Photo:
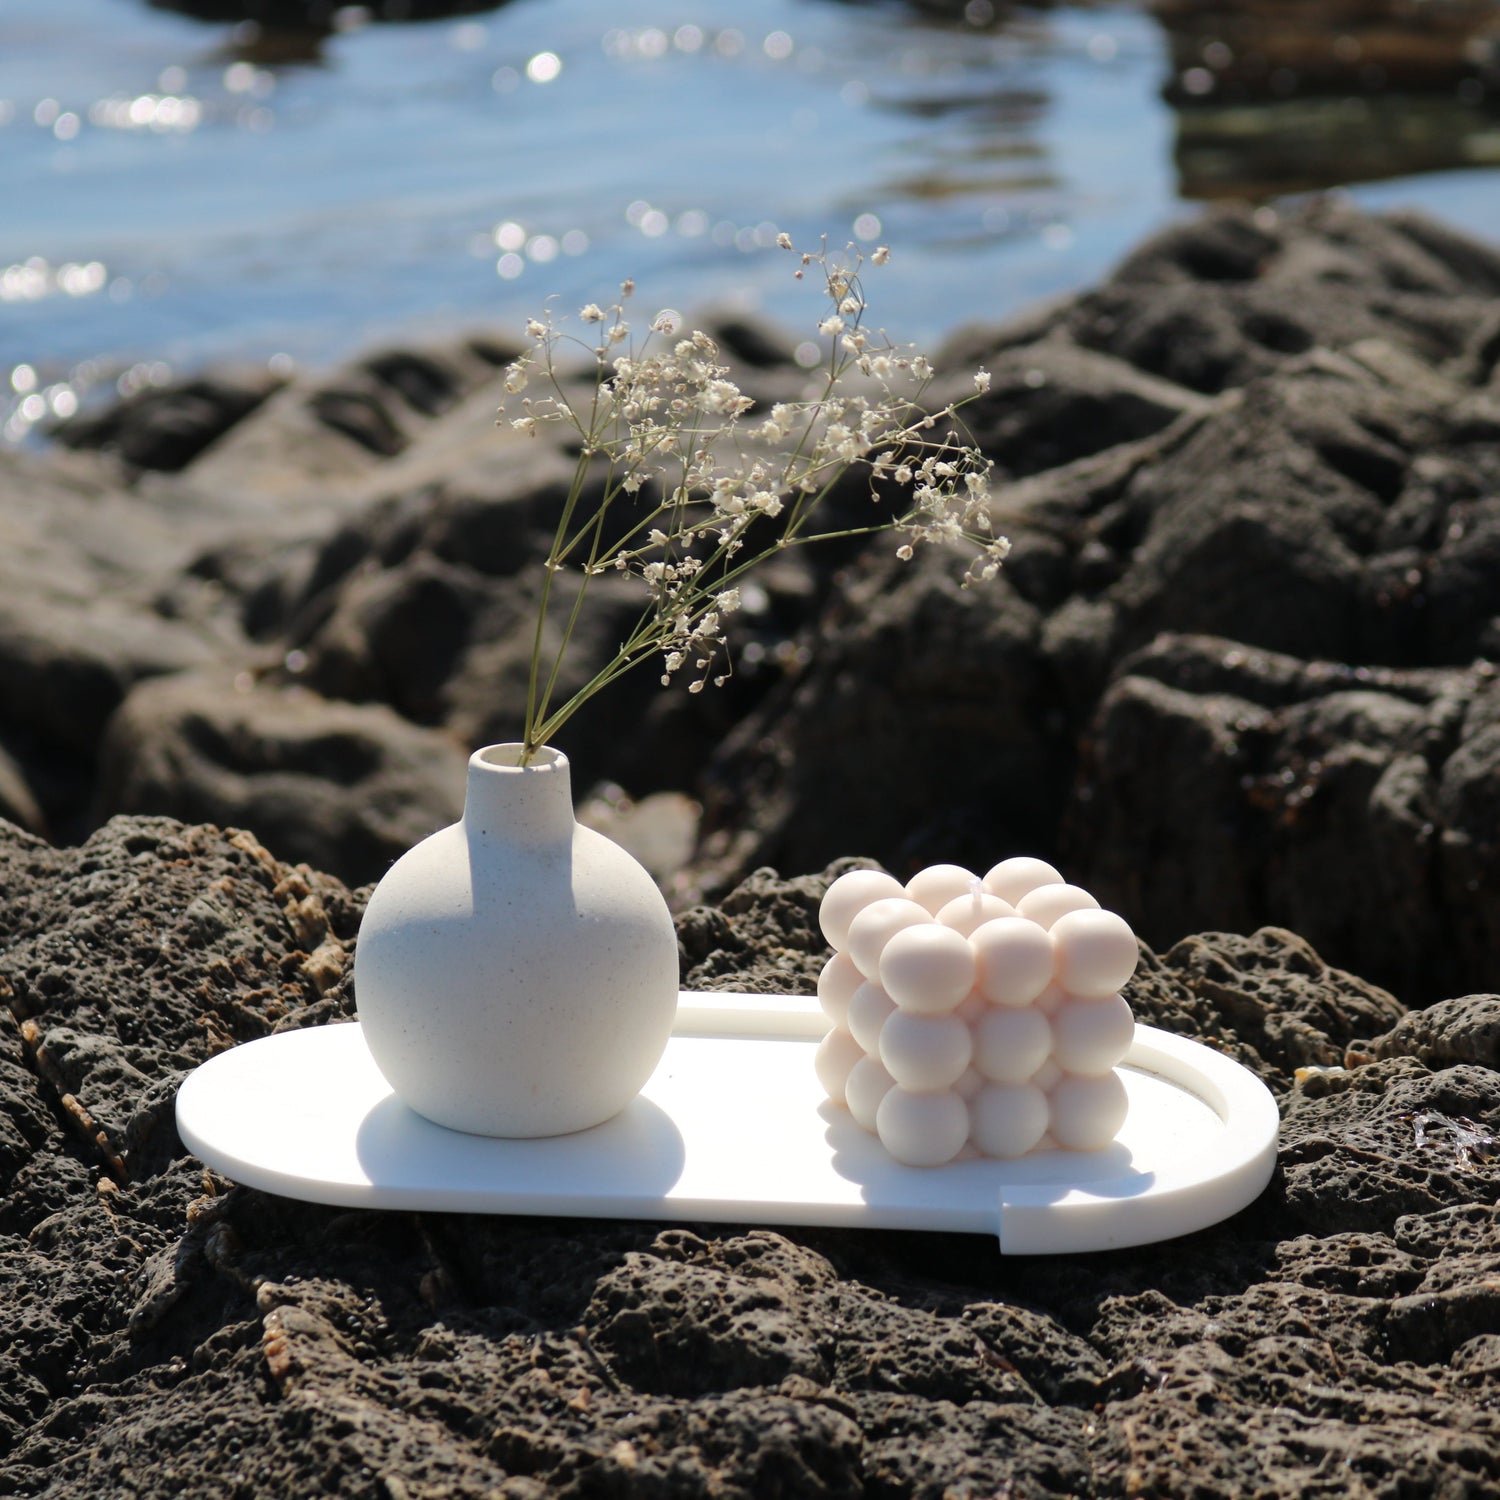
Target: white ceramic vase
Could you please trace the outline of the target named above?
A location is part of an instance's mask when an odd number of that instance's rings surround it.
[[[488,1136],[535,1137],[583,1130],[611,1118],[636,1096],[660,1060],[672,1028],[678,996],[677,944],[666,902],[644,867],[611,840],[575,822],[567,757],[544,747],[522,768],[517,744],[480,749],[470,760],[463,818],[409,850],[380,881],[363,918],[354,961],[358,1014],[371,1055],[400,1100],[440,1126]]]

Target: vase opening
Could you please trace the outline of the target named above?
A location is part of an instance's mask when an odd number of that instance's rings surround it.
[[[568,767],[567,757],[561,752],[549,746],[538,747],[527,766],[521,766],[520,761],[524,746],[518,742],[509,742],[486,747],[476,752],[471,759],[471,767],[501,771],[526,771],[546,772]]]

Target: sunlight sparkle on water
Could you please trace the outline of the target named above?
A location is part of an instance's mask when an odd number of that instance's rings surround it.
[[[44,257],[32,257],[23,263],[10,265],[0,271],[0,302],[24,303],[38,301],[57,292],[74,297],[88,296],[98,291],[106,284],[108,273],[103,263],[94,261],[82,264],[69,262],[53,268]]]
[[[563,63],[555,52],[545,51],[533,56],[526,64],[526,75],[530,81],[540,84],[548,83],[556,79],[562,71]]]
[[[891,244],[903,274],[883,279],[878,317],[900,337],[938,337],[960,319],[994,314],[1094,279],[1181,204],[1174,190],[1174,128],[1206,120],[1241,46],[1229,39],[1174,53],[1154,12],[1138,6],[1009,7],[994,0],[852,8],[838,0],[768,0],[753,12],[587,0],[528,6],[455,5],[444,24],[381,24],[399,5],[328,5],[333,25],[305,57],[250,43],[231,26],[182,16],[187,0],[143,7],[114,0],[5,0],[17,37],[0,54],[0,425],[31,395],[57,416],[45,393],[65,382],[88,411],[92,397],[79,362],[107,353],[94,385],[155,351],[184,368],[284,349],[308,366],[349,357],[369,341],[505,318],[555,291],[580,305],[625,276],[639,276],[643,297],[689,309],[733,294],[794,326],[797,302],[783,258],[765,251],[782,229],[798,243]],[[1357,192],[1360,202],[1418,201],[1471,226],[1493,226],[1500,197],[1481,167],[1500,156],[1495,120],[1465,115],[1442,144],[1448,171]],[[1162,91],[1196,67],[1216,86],[1174,110]],[[9,382],[23,361],[36,383],[23,392]],[[1457,96],[1472,115],[1478,80],[1467,79]],[[1209,143],[1232,158],[1238,137],[1222,132]],[[1233,187],[1234,159],[1213,169]]]
[[[138,96],[112,96],[98,101],[88,109],[88,122],[96,127],[119,130],[150,130],[158,132],[190,132],[202,122],[203,110],[200,101],[192,96],[142,94]]]

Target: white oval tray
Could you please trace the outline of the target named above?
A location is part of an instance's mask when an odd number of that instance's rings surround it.
[[[357,1023],[288,1032],[232,1048],[194,1070],[177,1096],[177,1124],[184,1143],[209,1166],[240,1183],[306,1201],[366,1208],[989,1232],[1007,1255],[1091,1251],[1160,1241],[1214,1224],[1249,1204],[1263,1190],[1274,1168],[1279,1115],[1270,1092],[1247,1069],[1195,1042],[1140,1025],[1121,1070],[1129,1098],[1127,1122],[1111,1146],[1096,1152],[1040,1151],[1018,1161],[968,1160],[926,1169],[901,1166],[822,1093],[813,1069],[813,1052],[828,1023],[814,998],[682,993],[674,1036],[643,1094],[616,1119],[579,1134],[528,1141],[500,1140],[458,1133],[430,1123],[398,1102],[371,1058]]]

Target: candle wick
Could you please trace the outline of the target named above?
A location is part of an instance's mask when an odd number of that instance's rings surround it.
[[[982,881],[979,877],[975,876],[970,878],[969,888],[975,909],[979,908],[983,891]]]

